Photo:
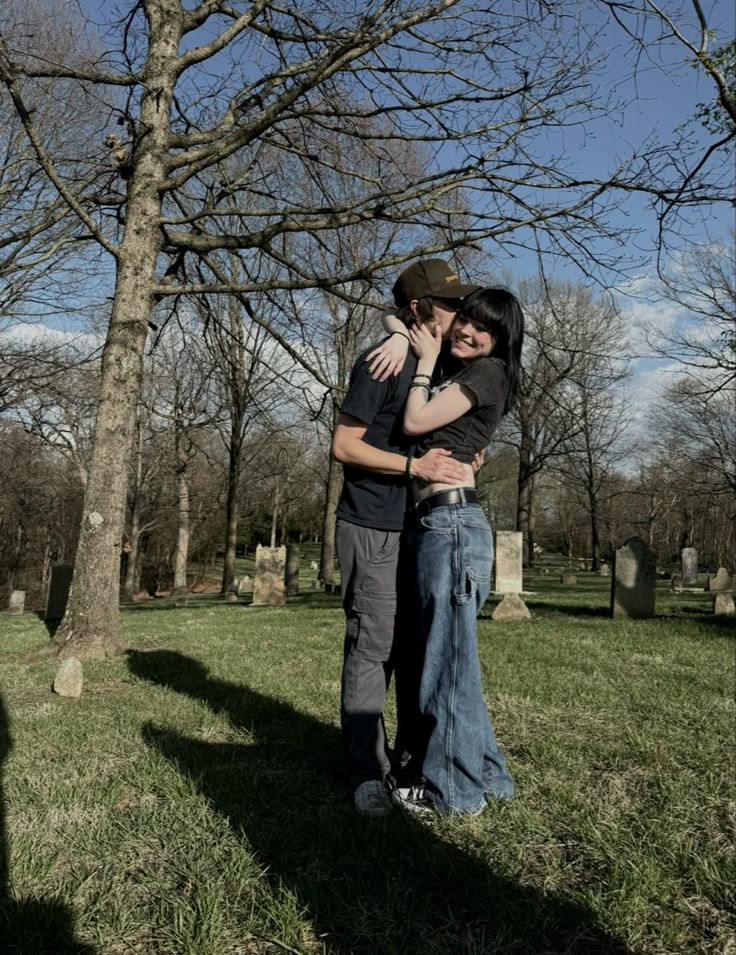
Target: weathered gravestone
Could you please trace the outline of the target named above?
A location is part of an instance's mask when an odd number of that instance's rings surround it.
[[[69,657],[62,662],[57,672],[53,686],[53,691],[61,696],[75,698],[81,697],[83,686],[83,670],[81,661],[74,657]]]
[[[240,579],[239,591],[240,593],[251,592],[253,585],[250,576],[245,575]]]
[[[493,611],[491,617],[495,621],[522,620],[531,618],[531,615],[523,599],[518,594],[506,593]]]
[[[8,611],[11,614],[21,614],[24,612],[26,591],[20,590],[13,590],[10,595]]]
[[[252,606],[283,606],[286,600],[284,576],[286,560],[286,547],[269,548],[258,545],[256,549],[256,566],[254,592]]]
[[[599,576],[608,577],[611,575],[611,571],[610,566],[606,563],[602,563],[600,567],[598,572]]]
[[[714,605],[713,610],[714,614],[731,615],[736,614],[736,606],[733,595],[730,593],[722,592],[724,593],[717,593],[714,599]]]
[[[560,580],[561,584],[571,586],[577,585],[577,576],[573,574],[562,574]]]
[[[288,544],[286,550],[285,586],[287,595],[297,595],[299,592],[299,579],[300,551],[298,545],[292,544]]]
[[[45,620],[61,620],[64,615],[71,585],[73,570],[73,564],[60,564],[51,567],[49,581],[45,616]]]
[[[497,531],[496,536],[495,561],[495,592],[504,594],[509,593],[519,594],[523,589],[522,576],[523,536],[521,532]]]
[[[684,547],[681,552],[681,567],[683,586],[687,587],[696,586],[698,582],[698,552],[696,548],[692,547]]]
[[[734,588],[734,582],[726,568],[721,567],[716,574],[708,579],[708,590],[712,592],[731,592]]]
[[[638,537],[631,537],[614,554],[611,596],[611,617],[649,617],[655,614],[656,564],[655,555],[645,542]]]

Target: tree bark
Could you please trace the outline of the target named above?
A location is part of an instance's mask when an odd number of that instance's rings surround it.
[[[235,568],[239,510],[239,491],[240,469],[242,442],[240,438],[241,424],[232,427],[230,443],[226,508],[226,541],[221,593],[228,594],[233,588],[235,577]]]
[[[340,495],[342,479],[342,468],[330,457],[326,486],[326,494],[322,528],[322,539],[319,578],[325,584],[332,584],[334,579],[336,509]]]
[[[161,248],[161,186],[166,177],[165,159],[168,142],[175,65],[182,29],[182,10],[176,0],[160,0],[143,4],[149,21],[150,46],[144,71],[140,129],[144,131],[133,155],[124,233],[118,252],[115,291],[110,322],[102,358],[101,382],[93,452],[90,465],[74,571],[65,617],[53,638],[62,656],[93,657],[111,656],[119,651],[119,628],[120,554],[127,495],[128,470],[143,375],[143,360],[157,259]]]
[[[522,428],[521,438],[519,448],[519,461],[517,507],[517,530],[523,534],[523,567],[532,567],[534,562],[533,540],[534,530],[534,524],[532,515],[533,507],[533,501],[534,479],[531,460],[532,452],[531,438],[526,430]]]
[[[181,593],[187,591],[187,573],[190,532],[190,499],[189,488],[186,471],[182,469],[178,475],[178,518],[177,541],[175,551],[173,593]]]

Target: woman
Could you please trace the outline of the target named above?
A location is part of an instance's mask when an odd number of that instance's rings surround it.
[[[489,593],[493,547],[490,526],[477,500],[471,462],[476,451],[487,446],[500,421],[510,409],[518,389],[524,320],[520,304],[509,291],[491,288],[478,290],[465,298],[450,335],[451,353],[461,368],[443,381],[433,396],[429,387],[441,347],[441,331],[418,325],[409,330],[411,344],[419,360],[405,408],[404,427],[407,434],[421,436],[417,454],[442,446],[467,465],[467,480],[461,488],[432,482],[424,487],[413,481],[418,594],[426,645],[420,692],[420,706],[428,733],[423,786],[395,792],[394,800],[411,809],[430,809],[445,814],[476,814],[484,809],[487,797],[511,798],[514,785],[498,747],[484,699],[477,649],[476,618]]]

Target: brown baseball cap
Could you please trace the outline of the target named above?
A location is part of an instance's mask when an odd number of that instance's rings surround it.
[[[394,304],[399,308],[406,306],[413,300],[429,296],[452,299],[464,297],[477,290],[480,286],[461,283],[457,274],[446,261],[439,259],[425,259],[414,263],[402,272],[393,287]]]

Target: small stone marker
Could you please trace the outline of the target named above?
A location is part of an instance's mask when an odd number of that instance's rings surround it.
[[[576,575],[572,574],[562,574],[560,580],[561,584],[565,585],[569,585],[573,586],[577,584],[577,579]]]
[[[491,615],[493,620],[503,621],[531,619],[531,615],[523,599],[517,594],[504,594],[502,599],[495,608]]]
[[[734,582],[726,568],[721,567],[716,574],[708,579],[708,590],[712,592],[731,592],[734,588]]]
[[[73,657],[69,657],[62,662],[57,672],[53,686],[53,691],[63,697],[78,698],[82,695],[83,681],[83,671],[82,664],[78,658]]]
[[[736,606],[733,595],[730,593],[717,593],[714,599],[714,614],[728,615],[732,615],[736,614]]]
[[[51,567],[49,581],[45,616],[45,620],[61,620],[64,615],[71,585],[73,570],[73,564],[59,564]]]
[[[9,605],[8,610],[10,614],[22,614],[24,611],[26,591],[22,590],[13,590],[10,595]]]
[[[520,593],[523,589],[522,578],[523,536],[521,532],[497,531],[496,536],[495,563],[495,592],[500,593]]]
[[[238,593],[232,590],[226,594],[225,598],[225,602],[229,604],[235,604],[239,602],[239,598]]]
[[[256,549],[256,571],[254,591],[252,606],[284,606],[286,597],[284,578],[286,559],[286,548],[283,546],[275,548],[265,547],[258,545]]]
[[[638,537],[631,537],[614,554],[611,596],[611,617],[649,617],[655,614],[656,564],[655,555],[645,542]]]
[[[683,584],[681,575],[674,573],[671,579],[671,588],[673,592],[679,592],[682,590]]]
[[[313,559],[310,563],[310,570],[315,571],[319,569],[319,565],[317,561]]]
[[[698,552],[696,548],[692,547],[684,547],[681,552],[681,562],[683,586],[688,587],[697,585],[698,581]]]
[[[608,577],[611,575],[611,571],[610,566],[606,563],[602,563],[599,569],[599,576]]]
[[[250,576],[245,575],[241,578],[240,583],[239,592],[243,593],[252,591],[252,582]]]
[[[299,576],[300,554],[299,546],[294,544],[288,544],[286,550],[285,586],[287,595],[297,595],[299,592]]]

